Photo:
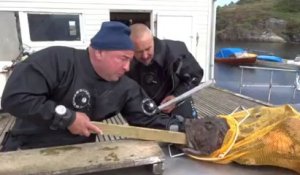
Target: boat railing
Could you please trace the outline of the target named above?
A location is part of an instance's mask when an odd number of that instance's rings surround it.
[[[241,76],[239,89],[239,93],[242,94],[242,91],[244,87],[268,87],[268,97],[267,102],[269,103],[271,98],[272,90],[272,88],[293,88],[292,102],[293,101],[295,101],[296,93],[297,89],[299,92],[300,88],[300,77],[299,72],[298,70],[288,69],[273,68],[265,67],[247,66],[239,66],[241,69]],[[268,83],[266,84],[246,84],[244,78],[244,71],[245,69],[260,70],[269,71],[270,73],[270,78]],[[275,71],[290,72],[295,73],[295,79],[294,84],[290,85],[274,84],[273,79],[274,73]]]

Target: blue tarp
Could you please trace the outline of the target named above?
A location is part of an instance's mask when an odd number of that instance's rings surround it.
[[[236,54],[237,53],[241,53],[245,52],[245,50],[241,48],[222,48],[219,50],[220,51],[216,53],[215,57],[220,58],[227,58]]]
[[[257,58],[259,60],[267,61],[278,62],[283,62],[283,59],[277,56],[271,55],[258,55]]]

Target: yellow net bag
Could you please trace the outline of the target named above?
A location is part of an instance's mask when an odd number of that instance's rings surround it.
[[[290,169],[300,173],[300,114],[288,104],[283,106],[275,107],[258,107],[243,111],[238,112],[228,115],[221,115],[217,117],[225,118],[230,128],[226,134],[221,148],[215,151],[209,157],[202,157],[191,155],[188,156],[199,160],[212,161],[217,163],[226,164],[233,161],[241,164],[250,165],[268,165],[282,167]]]

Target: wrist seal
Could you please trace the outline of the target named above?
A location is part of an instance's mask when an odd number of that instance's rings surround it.
[[[75,119],[75,117],[74,112],[73,112],[65,107],[64,105],[59,105],[55,107],[55,112],[52,124],[51,123],[50,129],[55,130],[60,129],[64,129],[68,127]]]

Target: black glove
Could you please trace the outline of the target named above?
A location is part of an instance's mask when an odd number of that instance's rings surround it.
[[[204,117],[206,118],[194,119],[186,119],[185,122],[185,131],[187,138],[187,147],[182,149],[187,154],[189,154],[199,156],[207,156],[221,147],[225,136],[229,128],[225,119],[214,117]]]
[[[180,115],[172,115],[169,123],[167,126],[167,130],[179,132],[183,132],[185,131],[184,124],[185,118]]]

